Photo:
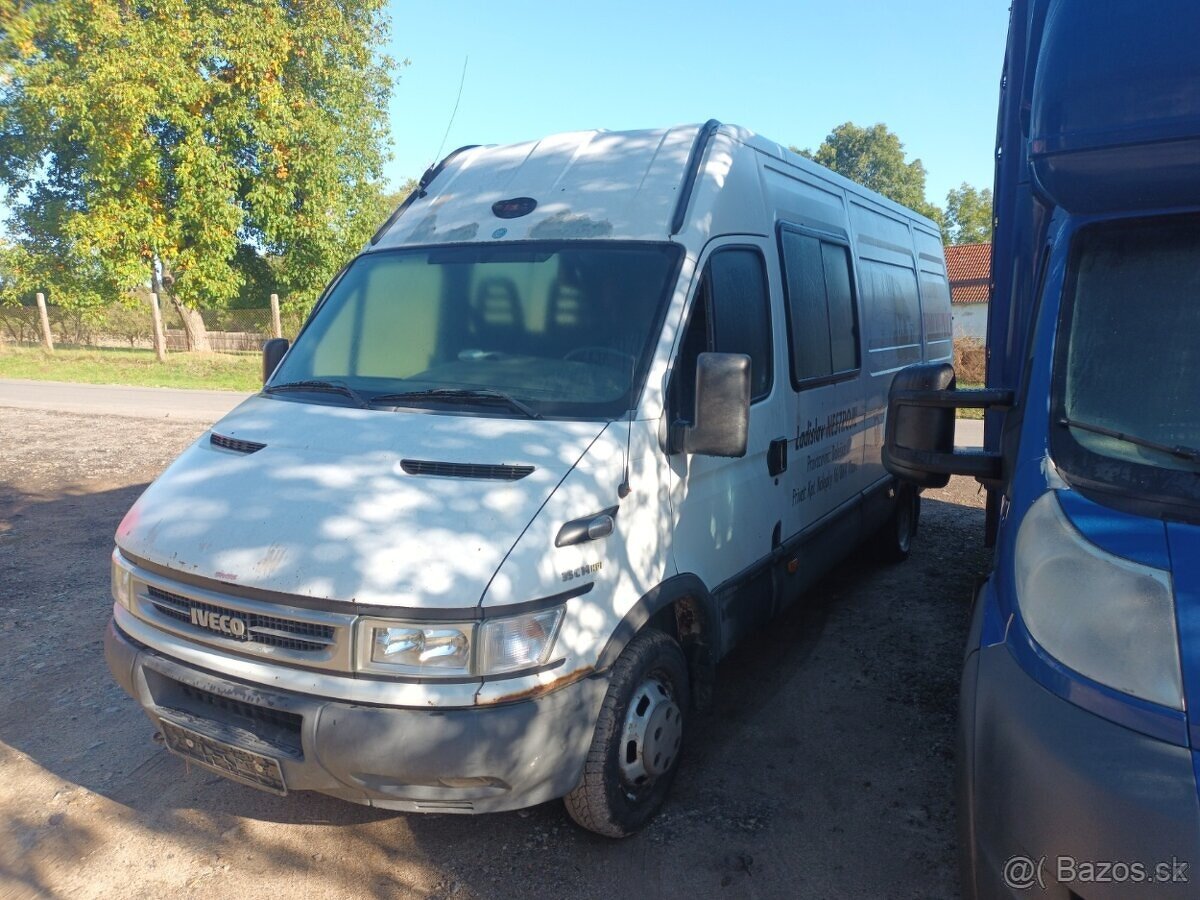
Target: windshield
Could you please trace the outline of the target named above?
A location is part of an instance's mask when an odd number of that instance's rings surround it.
[[[616,418],[630,409],[651,355],[680,252],[673,244],[576,242],[457,246],[367,253],[356,260],[322,303],[267,386],[272,392],[287,384],[295,389],[288,397],[303,397],[306,389],[297,382],[325,383],[312,389],[312,400],[354,403],[344,389],[352,390],[369,405],[481,407],[489,414]]]
[[[1177,217],[1109,223],[1082,230],[1075,239],[1056,363],[1057,373],[1056,431],[1067,433],[1071,446],[1066,448],[1069,467],[1110,486],[1192,499],[1200,472],[1200,243],[1200,216]]]

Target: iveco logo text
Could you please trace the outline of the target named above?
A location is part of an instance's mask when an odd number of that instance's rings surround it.
[[[247,630],[245,621],[236,617],[196,609],[192,609],[190,615],[191,623],[196,626],[240,638],[244,638]]]

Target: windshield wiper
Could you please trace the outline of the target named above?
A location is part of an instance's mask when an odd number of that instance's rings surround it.
[[[1177,445],[1172,446],[1152,440],[1132,435],[1101,425],[1073,419],[1066,417],[1061,417],[1058,424],[1113,438],[1133,445],[1142,447],[1193,462],[1200,462],[1200,449]]]
[[[351,398],[359,408],[369,409],[370,405],[361,394],[346,384],[337,381],[321,380],[304,380],[268,386],[263,389],[264,394],[292,391],[299,391],[337,393]]]
[[[531,419],[540,419],[541,415],[526,404],[507,394],[496,390],[484,388],[443,388],[377,395],[371,398],[372,403],[388,403],[415,400],[428,400],[452,402],[457,401],[491,403],[500,402],[521,413]]]

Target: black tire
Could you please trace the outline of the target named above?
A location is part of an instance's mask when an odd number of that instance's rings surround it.
[[[677,771],[689,700],[687,665],[679,643],[661,631],[645,628],[627,645],[612,668],[610,680],[580,781],[563,800],[572,819],[584,828],[611,838],[625,837],[640,830],[661,808]],[[669,723],[665,744],[660,747],[647,737],[646,748],[655,755],[660,771],[649,774],[639,783],[631,783],[628,776],[631,765],[642,766],[643,748],[625,740],[630,724],[637,730],[645,725],[637,709],[650,694],[655,694],[654,706],[646,709],[644,714]],[[631,701],[638,700],[631,718]],[[671,697],[662,699],[663,690]]]
[[[920,495],[917,489],[908,484],[902,484],[897,488],[894,508],[886,523],[876,535],[875,546],[877,554],[881,560],[887,563],[898,563],[907,559],[911,550],[912,542],[918,532],[920,512]]]

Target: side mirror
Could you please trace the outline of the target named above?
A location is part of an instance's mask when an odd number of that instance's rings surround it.
[[[986,484],[996,483],[1003,475],[1000,454],[971,449],[954,448],[955,410],[959,408],[1011,408],[1013,400],[1012,392],[1001,390],[956,390],[953,367],[948,363],[924,363],[907,367],[896,374],[890,389],[882,459],[889,472],[920,487],[944,487],[952,474],[974,477]]]
[[[746,454],[749,423],[751,358],[744,354],[718,353],[702,353],[698,355],[695,379],[695,409],[693,422],[675,421],[670,428],[669,452],[725,457],[741,457]]]
[[[290,346],[290,342],[283,338],[275,338],[267,341],[263,344],[262,369],[262,380],[264,384],[269,380]]]

